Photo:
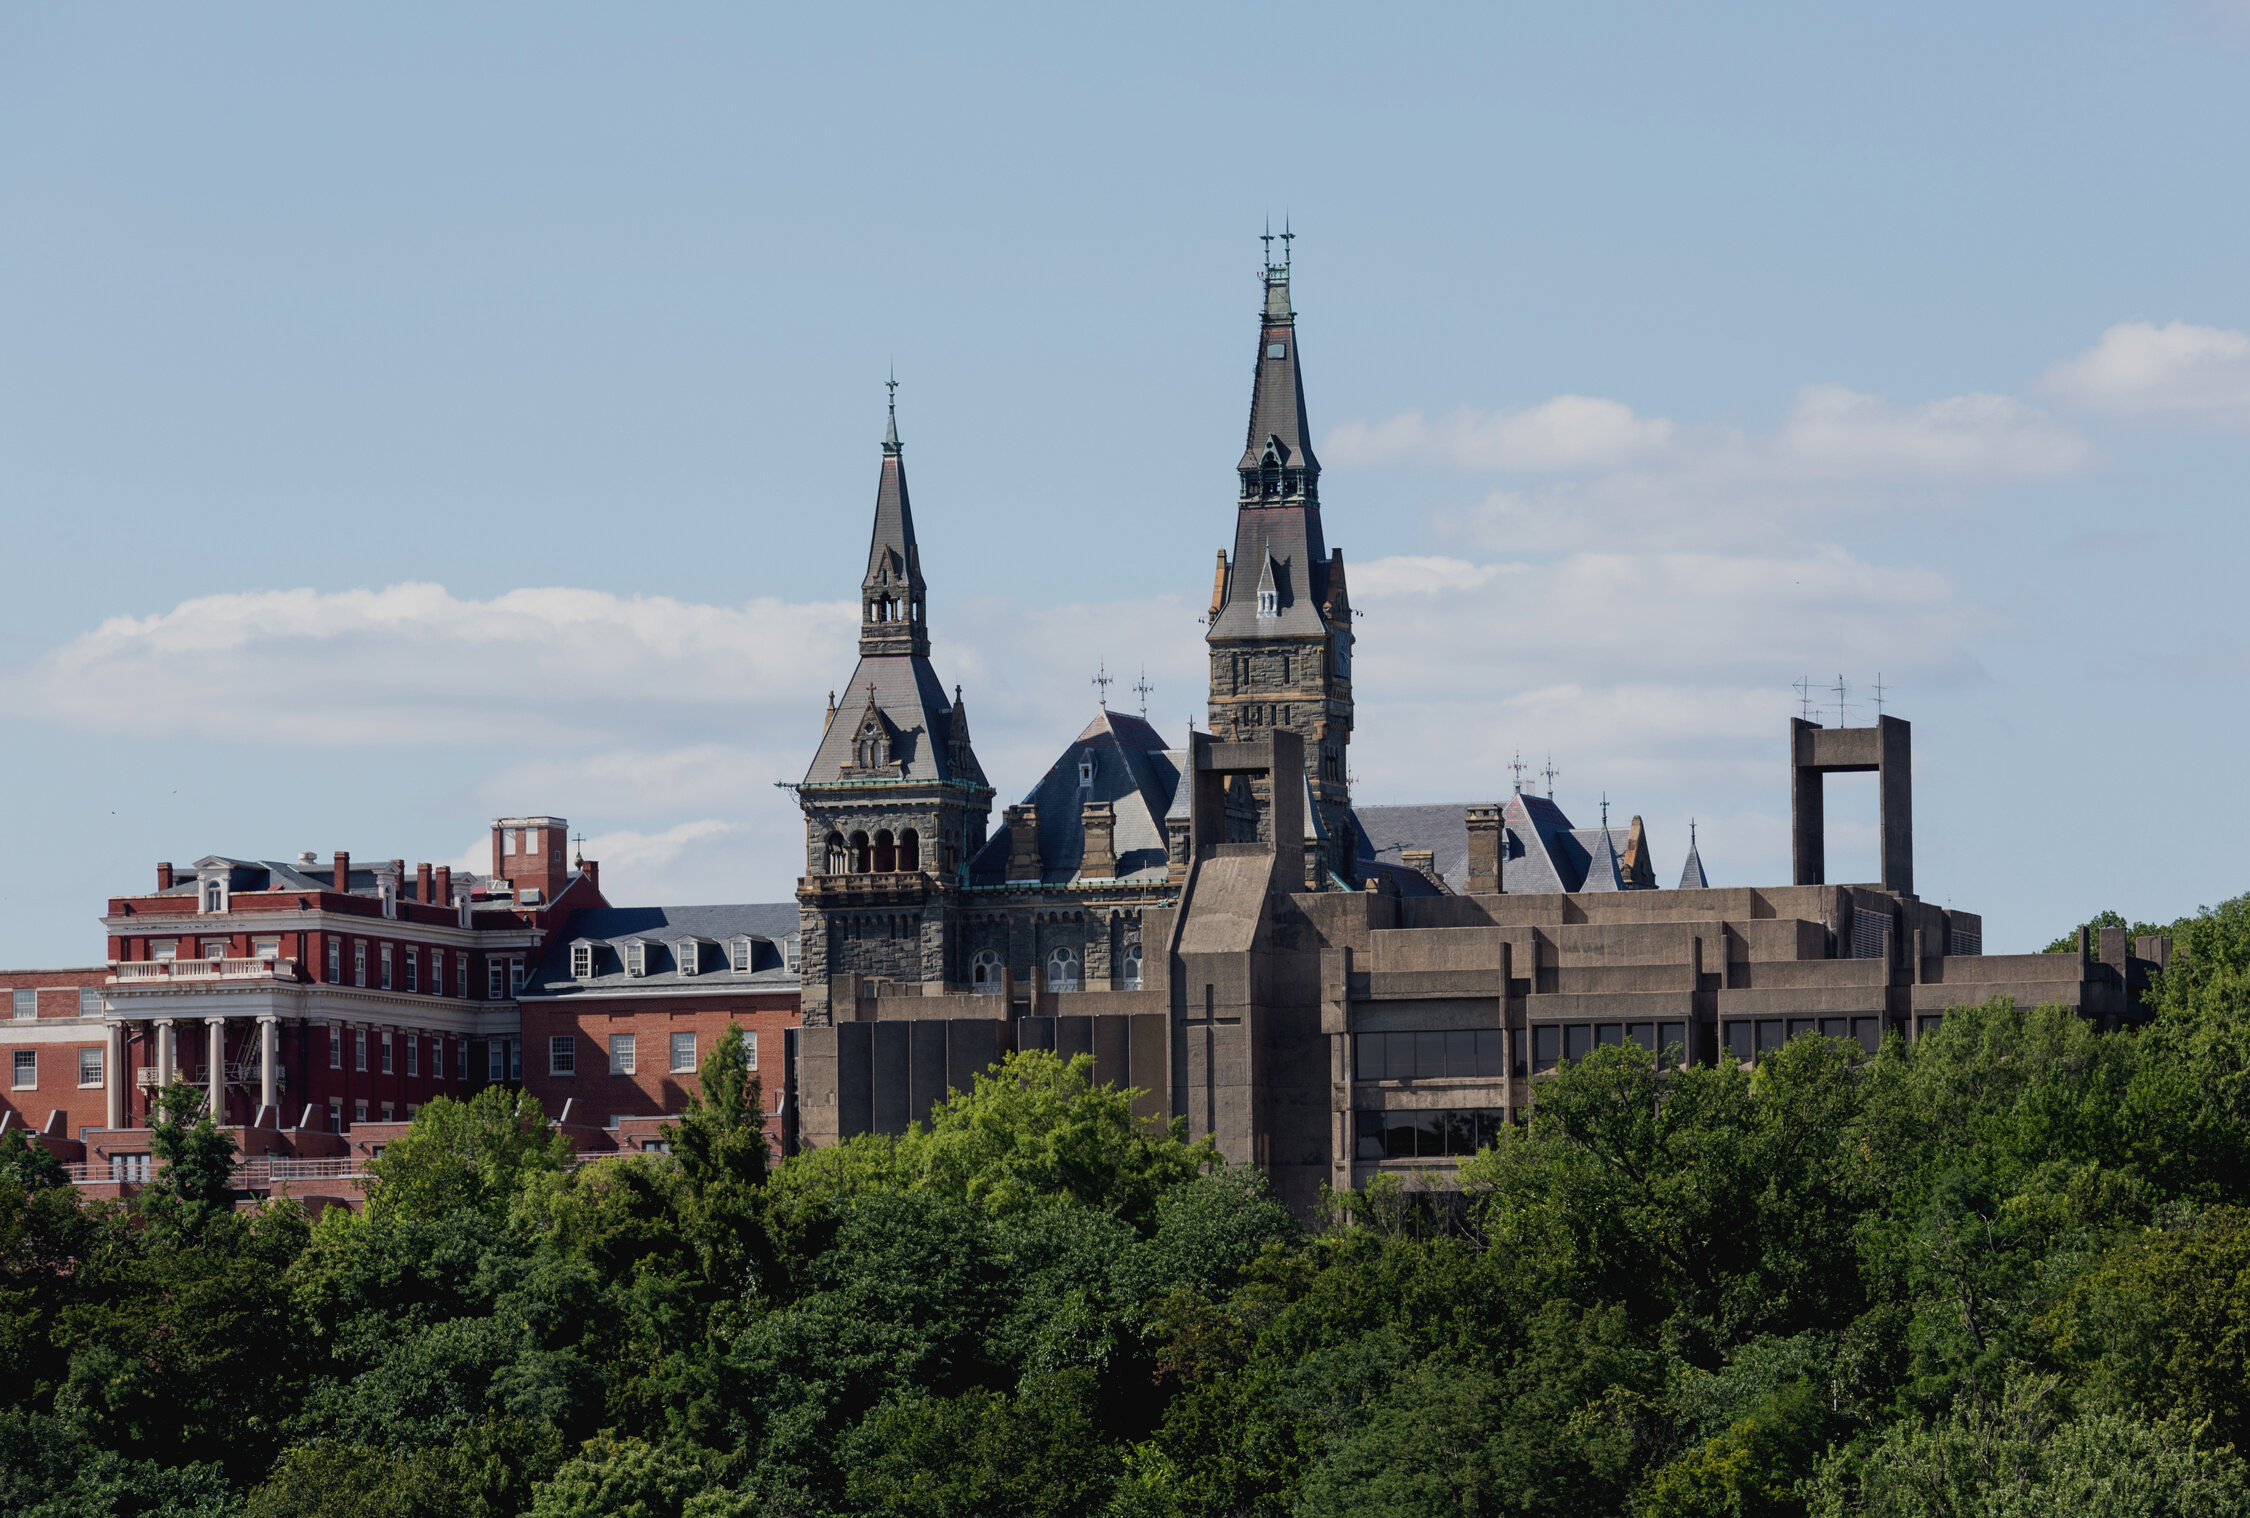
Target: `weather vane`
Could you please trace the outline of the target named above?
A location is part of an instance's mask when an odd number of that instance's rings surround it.
[[[1543,775],[1546,781],[1546,791],[1547,799],[1552,801],[1554,797],[1554,782],[1559,772],[1554,768],[1551,752],[1548,757],[1545,769],[1539,772]]]
[[[1514,772],[1514,794],[1521,796],[1523,788],[1523,778],[1527,768],[1521,756],[1520,748],[1515,752],[1515,757],[1508,767]]]
[[[1107,689],[1113,682],[1113,677],[1108,677],[1106,673],[1106,660],[1099,665],[1099,672],[1092,682],[1099,688],[1100,694],[1099,698],[1101,709],[1106,712],[1106,695]]]
[[[1141,670],[1138,683],[1130,688],[1135,691],[1139,698],[1140,715],[1143,721],[1147,719],[1148,699],[1154,688],[1146,679],[1145,665]]]

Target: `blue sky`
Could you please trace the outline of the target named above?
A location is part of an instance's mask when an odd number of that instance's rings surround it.
[[[1007,796],[1024,791],[1091,715],[1097,663],[1155,685],[1151,718],[1173,733],[1200,707],[1199,613],[1228,520],[1255,336],[1257,231],[1287,214],[1330,541],[1346,551],[1360,623],[1358,795],[1371,802],[1493,799],[1519,747],[1576,817],[1641,813],[1670,872],[1693,815],[1716,884],[1786,879],[1784,729],[1798,677],[1892,687],[1887,708],[1914,721],[1921,892],[1986,914],[1991,949],[2032,948],[2103,906],[2162,918],[2249,888],[2242,791],[2250,331],[2250,8],[2177,6],[1143,7],[1093,16],[1057,8],[415,7],[161,11],[0,5],[0,499],[10,570],[0,605],[0,842],[0,964],[90,962],[103,898],[204,853],[473,859],[493,815],[567,814],[625,900],[778,899],[801,846],[788,796],[848,662],[887,370],[895,363],[942,676],[963,685],[984,760]],[[1831,878],[1873,873],[1872,781],[1832,782]]]

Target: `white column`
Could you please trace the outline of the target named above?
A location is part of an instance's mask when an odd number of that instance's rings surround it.
[[[174,1021],[169,1018],[159,1018],[154,1020],[156,1044],[156,1082],[159,1090],[169,1086],[173,1081],[175,1072],[175,1052]]]
[[[208,1111],[214,1124],[223,1124],[226,1118],[224,1052],[225,1023],[223,1018],[208,1018],[207,1022],[208,1076]]]
[[[126,1025],[112,1021],[107,1027],[104,1054],[105,1126],[111,1130],[122,1129],[125,1125],[129,1071],[129,1037]]]
[[[260,1037],[261,1071],[261,1108],[275,1110],[278,1125],[278,1093],[277,1089],[278,1069],[278,1032],[276,1015],[269,1014],[258,1017]]]

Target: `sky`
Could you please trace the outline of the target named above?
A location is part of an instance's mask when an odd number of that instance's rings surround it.
[[[2250,5],[785,7],[417,6],[56,7],[0,2],[0,850],[0,966],[97,962],[105,897],[152,887],[156,861],[330,854],[481,865],[495,816],[566,815],[619,903],[786,900],[803,860],[794,782],[849,671],[889,375],[895,371],[940,678],[960,685],[1003,804],[1029,790],[1108,696],[1178,737],[1203,709],[1199,618],[1230,522],[1259,317],[1259,232],[1286,219],[1328,541],[1344,550],[1358,621],[1354,795],[1363,802],[1486,802],[1506,795],[1518,753],[1578,824],[1642,815],[1668,885],[1694,828],[1714,885],[1788,881],[1786,727],[1805,681],[1821,721],[1911,720],[1919,892],[1984,916],[1988,951],[2030,951],[2104,908],[2164,920],[2249,890],[2250,636],[2240,582],[2250,540]],[[1830,779],[1829,878],[1875,876],[1874,778]]]

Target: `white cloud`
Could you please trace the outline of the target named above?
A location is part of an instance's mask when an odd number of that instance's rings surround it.
[[[1974,393],[1903,407],[1838,385],[1803,386],[1778,431],[1759,437],[1730,427],[1681,425],[1663,417],[1642,417],[1618,401],[1567,395],[1517,413],[1480,413],[1466,407],[1434,425],[1412,411],[1376,423],[1347,422],[1321,443],[1322,453],[1339,466],[1422,461],[1482,472],[1610,474],[1720,482],[1907,482],[2054,478],[2076,472],[2089,460],[2087,444],[2070,427],[2010,396]]]
[[[1376,423],[1346,422],[1320,445],[1331,462],[1348,466],[1377,463],[1402,458],[1435,458],[1463,469],[1548,471],[1616,464],[1668,442],[1674,425],[1664,418],[1641,418],[1623,403],[1603,398],[1563,395],[1517,413],[1479,413],[1466,406],[1433,425],[1413,411]]]
[[[1793,464],[1814,478],[2044,479],[2072,474],[2088,460],[2087,444],[2065,425],[2011,397],[1979,392],[1901,408],[1839,386],[1804,386],[1769,454],[1783,468]]]
[[[2149,322],[2120,323],[2107,329],[2092,348],[2052,366],[2041,377],[2038,388],[2069,405],[2122,415],[2161,416],[2228,427],[2250,425],[2250,333],[2188,324],[2175,320],[2160,328]]]
[[[731,608],[568,588],[522,588],[487,601],[457,599],[439,585],[409,583],[377,590],[248,592],[197,598],[148,617],[113,617],[10,678],[19,706],[81,730],[309,745],[578,748],[646,736],[647,730],[788,711],[814,714],[822,682],[848,666],[857,608],[851,603],[792,604],[766,598]]]

